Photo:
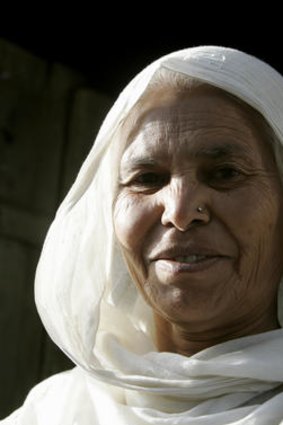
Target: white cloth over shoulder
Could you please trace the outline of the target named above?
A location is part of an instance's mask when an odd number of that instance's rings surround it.
[[[154,330],[151,311],[137,292],[127,272],[115,241],[112,220],[113,190],[118,164],[113,164],[117,131],[160,68],[164,68],[200,79],[234,94],[259,111],[269,123],[281,143],[283,143],[283,77],[264,62],[237,50],[213,46],[201,46],[172,53],[155,61],[134,78],[121,94],[105,119],[93,147],[68,195],[63,202],[48,233],[37,270],[35,292],[38,311],[51,338],[79,366],[71,371],[48,379],[33,389],[22,408],[5,420],[2,424],[55,425],[83,424],[116,425],[172,425],[283,424],[283,394],[278,389],[283,383],[283,329],[232,341],[205,350],[189,358],[173,353],[158,353],[154,345]]]

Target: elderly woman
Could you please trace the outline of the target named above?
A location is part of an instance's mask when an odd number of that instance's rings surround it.
[[[74,184],[59,210],[46,239],[36,275],[36,303],[44,325],[55,342],[78,365],[74,369],[47,379],[32,390],[23,406],[2,423],[6,424],[51,425],[124,425],[283,424],[283,332],[280,326],[280,282],[283,271],[283,190],[282,186],[283,100],[283,79],[273,68],[255,58],[233,49],[205,46],[172,53],[149,65],[124,90],[104,121],[95,143]]]

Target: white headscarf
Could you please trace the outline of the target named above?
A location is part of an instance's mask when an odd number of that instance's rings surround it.
[[[22,409],[17,413],[20,423],[39,424],[123,424],[136,425],[153,424],[157,425],[206,424],[276,424],[283,423],[283,396],[267,393],[283,382],[283,329],[227,342],[203,351],[189,358],[173,353],[158,353],[154,345],[154,329],[151,311],[137,292],[128,274],[115,241],[112,219],[113,186],[116,174],[113,168],[113,154],[119,128],[145,90],[157,71],[163,68],[193,77],[221,88],[238,97],[260,112],[273,129],[279,140],[283,143],[283,77],[264,62],[237,50],[212,46],[203,46],[183,50],[167,55],[152,63],[133,79],[120,95],[102,125],[92,149],[69,193],[60,207],[47,236],[37,270],[35,290],[37,308],[48,333],[58,346],[79,366],[70,373],[51,378],[33,391]],[[66,412],[66,402],[70,408]]]

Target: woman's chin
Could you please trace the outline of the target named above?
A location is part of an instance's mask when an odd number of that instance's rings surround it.
[[[151,267],[146,287],[147,298],[151,301],[150,303],[156,311],[160,311],[164,317],[173,322],[185,322],[190,323],[203,322],[212,320],[219,311],[226,310],[228,304],[231,297],[231,286],[234,286],[236,277],[231,263],[225,259],[214,259],[203,264],[192,267],[180,264],[173,264],[169,261],[156,262]]]

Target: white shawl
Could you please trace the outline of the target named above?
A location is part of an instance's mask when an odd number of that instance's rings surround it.
[[[283,329],[227,342],[205,350],[189,358],[175,353],[158,353],[154,345],[152,313],[136,290],[125,268],[114,239],[111,210],[115,169],[113,165],[113,148],[118,140],[116,131],[142,94],[157,70],[162,67],[200,79],[234,94],[259,111],[269,123],[283,144],[283,78],[270,66],[251,56],[233,49],[210,46],[203,46],[175,52],[161,58],[150,65],[134,78],[121,94],[105,119],[93,147],[69,193],[60,207],[47,236],[37,270],[35,290],[36,304],[42,320],[51,338],[78,365],[73,370],[51,377],[32,390],[23,406],[3,422],[3,424],[50,425],[143,425],[147,424],[166,425],[283,424],[283,394],[280,387],[283,383]]]

